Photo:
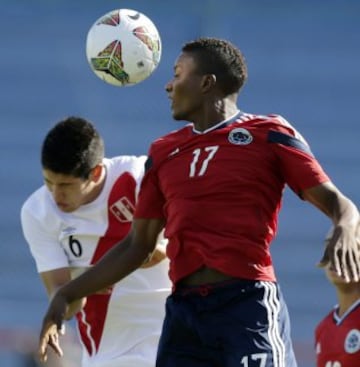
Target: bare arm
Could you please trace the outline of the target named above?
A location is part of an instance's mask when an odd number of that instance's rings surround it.
[[[69,309],[69,305],[73,302],[112,285],[128,275],[142,265],[145,260],[153,253],[156,245],[158,236],[163,227],[163,221],[155,219],[138,219],[133,222],[132,229],[128,236],[121,242],[110,250],[98,263],[78,277],[64,285],[58,290],[50,303],[46,314],[43,320],[39,343],[39,356],[41,361],[46,361],[47,357],[47,346],[53,338],[58,338],[58,330],[61,326]],[[58,355],[62,355],[61,350],[53,348]]]
[[[71,273],[69,268],[62,268],[44,272],[40,273],[40,277],[46,289],[49,299],[51,299],[58,289],[64,285],[71,280]],[[86,298],[82,298],[75,301],[69,305],[65,318],[67,321],[71,318],[79,311],[83,308],[86,302]]]
[[[332,220],[334,231],[326,246],[324,254],[319,264],[320,268],[329,264],[335,270],[338,275],[343,277],[347,281],[358,281],[360,278],[360,249],[359,238],[357,238],[357,230],[360,220],[359,211],[355,204],[338,190],[332,183],[328,182],[304,191],[302,194],[304,199],[311,203],[319,209]]]

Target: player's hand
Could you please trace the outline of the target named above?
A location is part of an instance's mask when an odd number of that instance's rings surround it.
[[[323,268],[328,265],[337,275],[341,277],[347,282],[358,282],[360,279],[360,224],[359,222],[356,228],[350,227],[345,227],[337,226],[329,234],[325,240],[325,250],[323,256],[318,265],[318,266]]]
[[[47,354],[48,346],[50,346],[58,356],[62,357],[63,352],[60,346],[59,340],[59,336],[63,334],[64,332],[63,322],[68,308],[68,305],[64,298],[58,292],[52,300],[49,305],[48,310],[43,320],[42,327],[40,334],[38,351],[40,362],[46,362],[47,358]]]
[[[157,246],[149,258],[142,264],[141,268],[148,268],[156,265],[162,261],[166,258],[166,254],[165,249],[161,248],[163,247]]]

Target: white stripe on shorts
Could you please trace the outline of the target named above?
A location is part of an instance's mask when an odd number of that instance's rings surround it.
[[[269,326],[268,334],[269,340],[273,353],[273,359],[274,367],[285,367],[285,346],[280,334],[279,325],[278,319],[280,311],[280,302],[277,296],[277,288],[275,283],[269,282],[260,282],[264,288],[264,297],[263,301],[266,307]]]

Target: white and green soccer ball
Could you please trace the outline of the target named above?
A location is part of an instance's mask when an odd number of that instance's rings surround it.
[[[134,85],[148,78],[156,69],[160,61],[162,48],[160,35],[154,23],[144,14],[135,10],[125,9],[118,9],[109,12],[99,18],[90,28],[87,35],[86,44],[86,53],[87,59],[92,70],[99,78],[108,83],[117,86],[127,86]]]

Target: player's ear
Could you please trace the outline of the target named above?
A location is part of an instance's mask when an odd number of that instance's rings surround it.
[[[216,85],[216,75],[212,74],[205,74],[202,79],[202,83],[201,85],[204,92],[206,92],[210,90],[210,89]]]
[[[91,172],[91,176],[92,180],[96,182],[102,177],[102,173],[104,168],[103,164],[98,164],[93,168]]]

